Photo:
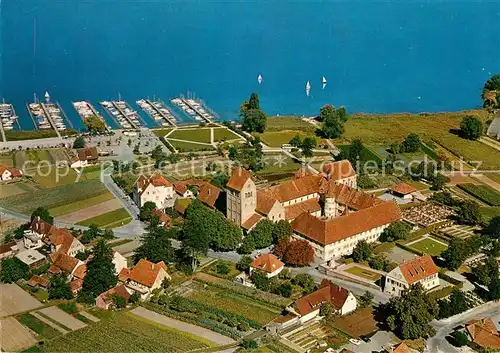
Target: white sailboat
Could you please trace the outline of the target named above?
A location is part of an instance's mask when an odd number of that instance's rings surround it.
[[[45,97],[44,95],[47,104],[49,104],[50,100],[50,96],[47,90],[45,93]]]
[[[311,86],[310,81],[307,81],[306,86],[306,95],[309,96],[311,88]]]
[[[326,87],[327,81],[325,77],[323,75],[322,80],[322,89],[324,89]]]
[[[258,83],[261,84],[263,79],[261,74],[259,74],[258,77]]]

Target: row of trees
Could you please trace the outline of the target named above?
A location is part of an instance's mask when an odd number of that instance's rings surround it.
[[[293,232],[289,223],[284,220],[279,221],[275,223],[266,218],[259,221],[252,230],[248,233],[238,251],[243,254],[247,254],[257,249],[262,249],[278,243],[282,238],[291,236]]]
[[[289,144],[296,148],[301,149],[303,157],[309,158],[313,156],[313,149],[317,146],[317,142],[315,138],[313,137],[307,137],[302,140],[300,136],[299,135],[295,135],[289,142]]]

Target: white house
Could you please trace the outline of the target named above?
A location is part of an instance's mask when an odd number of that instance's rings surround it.
[[[141,300],[146,300],[151,294],[153,290],[160,287],[165,279],[171,279],[170,275],[167,272],[167,268],[165,264],[161,262],[155,264],[142,258],[132,269],[123,268],[119,274],[119,280],[124,283],[127,287],[135,292],[139,295]]]
[[[88,148],[83,148],[79,149],[76,151],[76,155],[72,158],[70,166],[72,168],[80,168],[88,166],[90,164],[97,162],[99,155],[99,154],[96,147],[86,147]]]
[[[120,273],[122,269],[127,267],[127,260],[124,256],[119,253],[115,251],[113,256],[113,260],[112,261],[115,267],[115,270],[118,275]]]
[[[4,165],[0,165],[0,181],[7,181],[17,177],[22,177],[22,175],[23,175],[21,171],[15,168],[9,167]]]
[[[155,202],[157,209],[164,209],[167,207],[173,207],[175,201],[173,184],[161,175],[156,173],[155,173],[150,176],[141,175],[134,184],[133,189],[133,198],[138,207],[142,207],[147,202]]]
[[[430,255],[425,255],[420,257],[416,258],[411,261],[403,263],[388,273],[386,277],[384,292],[395,296],[399,296],[403,290],[414,284],[420,283],[426,291],[440,285],[438,274],[438,268],[434,263]]]
[[[299,299],[295,302],[293,307],[288,307],[287,311],[297,316],[300,322],[304,323],[320,316],[320,309],[322,304],[329,302],[335,307],[339,315],[346,315],[356,310],[357,306],[357,301],[355,297],[351,292],[344,288],[336,285],[325,279],[321,283],[320,288],[316,291],[305,296]]]
[[[272,254],[265,254],[256,258],[250,265],[250,274],[255,270],[261,271],[261,272],[265,273],[268,278],[276,276],[283,270],[284,266],[283,262],[280,261],[277,257]]]

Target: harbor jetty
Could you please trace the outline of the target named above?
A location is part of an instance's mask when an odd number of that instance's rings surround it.
[[[204,121],[211,124],[215,118],[215,113],[208,113],[213,111],[210,110],[203,104],[192,98],[185,98],[181,96],[171,100],[171,102],[179,107],[189,115],[196,120],[200,121]]]
[[[85,123],[85,119],[89,118],[90,117],[96,117],[100,119],[104,124],[107,131],[111,130],[110,126],[107,125],[104,119],[101,115],[90,102],[86,101],[78,101],[76,102],[72,102],[73,106],[84,123]]]
[[[133,129],[137,130],[141,128],[142,124],[139,116],[137,112],[132,109],[125,101],[120,100],[118,101],[104,101],[100,103],[110,116],[116,120],[123,129]]]
[[[176,119],[173,114],[168,108],[162,100],[156,100],[142,99],[137,101],[136,100],[136,104],[154,120],[158,124],[165,127],[168,126],[176,127]]]
[[[17,116],[13,105],[6,103],[4,99],[0,106],[0,133],[2,137],[2,141],[7,142],[6,138],[5,131],[13,130],[15,123],[19,124],[18,120],[18,116]]]

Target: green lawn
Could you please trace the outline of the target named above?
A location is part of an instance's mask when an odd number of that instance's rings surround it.
[[[42,348],[44,352],[70,352],[74,353],[81,352],[182,352],[213,347],[213,343],[198,336],[169,327],[161,325],[126,312],[116,312],[111,314],[111,318],[102,320],[87,327],[46,342]]]
[[[95,224],[102,228],[113,228],[121,226],[123,221],[123,225],[129,223],[132,219],[129,213],[123,208],[122,208],[109,212],[103,214],[77,223],[78,225],[85,226],[90,226],[91,224]]]
[[[37,318],[29,314],[25,313],[16,318],[19,322],[33,331],[45,338],[49,339],[57,337],[61,335],[61,333],[50,326],[41,321]]]
[[[171,140],[167,138],[168,142],[174,146],[178,151],[183,152],[195,151],[210,150],[214,150],[213,146],[209,145],[201,144],[195,144],[187,142],[177,141]]]
[[[413,187],[418,190],[424,190],[429,189],[429,185],[427,185],[419,181],[407,180],[406,180],[403,182]]]
[[[490,219],[495,217],[500,216],[500,206],[495,207],[491,207],[490,206],[486,207],[481,207],[480,211],[485,220],[486,221],[490,220]]]
[[[240,139],[240,137],[234,133],[234,132],[227,128],[214,128],[214,142],[223,141],[229,140]]]
[[[152,130],[155,135],[161,138],[163,137],[171,131],[173,130],[170,128],[166,128],[168,129],[158,129]]]
[[[255,134],[261,138],[262,142],[270,147],[280,147],[284,144],[288,144],[297,134],[301,139],[308,137],[315,137],[319,145],[321,139],[317,137],[312,134],[297,130],[283,130],[281,131],[266,131],[260,134]]]
[[[211,143],[210,136],[210,128],[198,128],[196,129],[178,129],[176,130],[168,136],[169,140],[171,138],[184,140],[191,141],[206,143]]]
[[[382,276],[379,274],[375,272],[356,266],[354,266],[347,269],[346,272],[348,272],[355,275],[375,282],[375,281],[379,280]]]
[[[38,207],[43,207],[50,209],[74,203],[79,201],[83,201],[101,194],[108,189],[98,180],[85,180],[77,183],[73,183],[50,188],[29,191],[23,194],[0,199],[0,206],[14,210],[22,213],[29,214]]]
[[[271,117],[267,119],[266,131],[269,132],[287,130],[294,130],[301,131],[305,132],[309,134],[314,134],[316,128],[311,124],[304,121],[300,118],[293,116],[281,116],[277,117]]]
[[[443,251],[447,249],[447,246],[444,245],[436,241],[431,238],[426,238],[407,246],[431,255],[436,256],[440,255]]]
[[[108,191],[104,191],[104,192],[96,196],[83,200],[50,209],[49,211],[51,216],[55,217],[70,213],[88,207],[96,205],[114,198],[113,194]]]

